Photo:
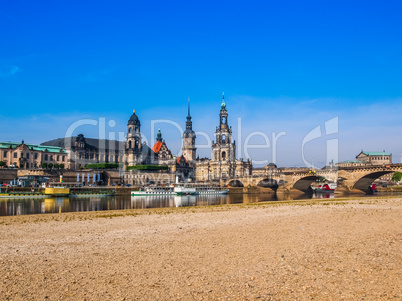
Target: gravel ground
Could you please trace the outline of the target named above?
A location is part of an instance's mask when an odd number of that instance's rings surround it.
[[[211,207],[168,208],[164,209],[71,213],[9,217],[0,217],[0,300],[312,300],[375,300],[402,299],[402,213],[401,198],[368,199],[350,200],[279,202],[254,205],[230,205]]]

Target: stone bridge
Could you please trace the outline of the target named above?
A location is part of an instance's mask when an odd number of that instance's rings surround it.
[[[281,189],[288,191],[295,189],[305,192],[309,192],[311,183],[322,177],[323,177],[332,182],[338,183],[338,189],[348,192],[357,189],[366,193],[370,193],[370,186],[375,180],[388,173],[393,173],[397,171],[402,172],[402,164],[391,164],[384,166],[356,167],[352,168],[341,168],[337,170],[319,170],[299,173],[295,172],[281,172],[274,170],[264,175],[262,175],[221,180],[219,184],[226,186],[238,187],[257,186],[269,188],[274,190]]]
[[[357,189],[369,193],[370,191],[370,185],[377,179],[384,175],[391,173],[398,172],[402,172],[402,164],[390,164],[386,165],[380,166],[362,167],[348,168],[343,168],[338,170],[338,186],[341,188],[346,189],[346,191],[352,191],[353,189]]]

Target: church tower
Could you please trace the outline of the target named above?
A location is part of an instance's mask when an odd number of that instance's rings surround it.
[[[231,142],[232,129],[228,125],[228,114],[224,98],[224,93],[222,97],[221,109],[219,114],[220,122],[219,126],[216,129],[216,143],[213,142],[212,149],[213,153],[212,154],[212,161],[235,162],[235,143]]]
[[[126,148],[127,164],[130,166],[135,165],[142,160],[141,155],[142,151],[141,134],[140,130],[141,124],[137,115],[136,115],[134,110],[132,115],[128,121],[128,131],[126,141]]]
[[[192,124],[190,112],[190,100],[188,100],[188,114],[186,124],[186,129],[183,134],[183,145],[182,150],[184,158],[190,163],[195,163],[196,157],[196,150],[195,143],[196,135],[195,133],[192,129]]]

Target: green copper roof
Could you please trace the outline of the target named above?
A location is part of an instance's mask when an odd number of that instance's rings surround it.
[[[368,163],[366,161],[356,160],[345,160],[347,161],[338,162],[341,163]]]
[[[390,153],[382,152],[363,152],[365,151],[361,152],[365,154],[365,155],[372,156],[388,156],[392,155]]]
[[[30,149],[36,151],[46,152],[55,153],[66,153],[65,149],[59,147],[49,146],[40,145],[28,144],[24,144]],[[14,149],[20,145],[21,145],[21,143],[7,142],[0,142],[0,148],[3,149]]]
[[[222,95],[222,99],[221,108],[224,109],[226,108],[226,106],[224,98],[224,92]]]

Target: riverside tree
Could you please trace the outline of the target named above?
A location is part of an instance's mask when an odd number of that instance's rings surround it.
[[[400,182],[402,178],[402,173],[400,172],[395,172],[392,177],[392,181],[396,182]]]

